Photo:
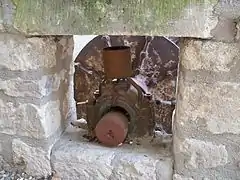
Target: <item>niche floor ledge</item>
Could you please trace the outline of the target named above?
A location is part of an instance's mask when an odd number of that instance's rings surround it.
[[[165,147],[154,145],[126,145],[116,148],[109,148],[101,146],[96,143],[90,143],[81,136],[87,131],[81,129],[77,129],[69,126],[61,139],[53,146],[51,157],[51,162],[54,170],[58,176],[65,180],[121,180],[125,179],[138,180],[144,180],[148,179],[157,180],[171,180],[173,171],[172,169],[173,165],[173,161],[171,153],[171,147]]]

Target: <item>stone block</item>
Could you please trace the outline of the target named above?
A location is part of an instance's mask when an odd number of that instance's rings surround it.
[[[175,152],[182,154],[185,158],[181,160],[185,163],[184,164],[185,168],[191,169],[204,168],[212,168],[226,165],[228,162],[228,153],[225,146],[223,145],[216,145],[211,142],[203,141],[195,139],[186,139],[182,142],[178,142]]]
[[[218,15],[222,16],[226,18],[233,19],[238,19],[240,15],[240,10],[239,12],[240,6],[240,1],[236,0],[221,0],[214,8],[216,16],[217,15]]]
[[[25,171],[28,175],[40,177],[45,177],[49,175],[51,175],[52,171],[51,167],[50,158],[51,147],[47,150],[37,147],[28,145],[28,144],[18,139],[14,139],[12,143],[13,157],[14,162],[17,166],[22,165]]]
[[[217,25],[217,17],[214,13],[214,8],[218,1],[216,0],[204,0],[200,1],[196,0],[176,1],[161,1],[157,0],[145,1],[141,1],[129,0],[129,2],[122,1],[121,3],[114,1],[109,2],[101,1],[86,3],[82,1],[77,2],[74,0],[64,1],[66,0],[60,0],[52,2],[48,1],[44,2],[44,8],[37,8],[43,6],[43,1],[37,0],[35,4],[31,4],[31,0],[26,0],[22,3],[17,3],[13,26],[20,32],[27,34],[32,34],[47,35],[51,34],[55,35],[62,34],[77,34],[81,35],[90,34],[111,34],[116,35],[121,34],[125,35],[134,34],[157,35],[157,36],[196,37],[207,38],[211,37],[211,30]],[[44,17],[54,17],[50,21]],[[92,19],[98,19],[97,21],[93,21]],[[79,21],[79,16],[82,19]],[[58,7],[65,7],[62,9]]]
[[[181,59],[181,63],[186,69],[193,70],[203,70],[217,72],[228,72],[236,65],[240,58],[240,45],[236,43],[225,43],[221,42],[207,41],[191,39],[185,39],[181,45],[181,53],[180,55]]]
[[[64,135],[54,146],[52,151],[51,160],[54,170],[63,180],[79,180],[77,179],[86,180],[93,180],[97,179],[100,180],[110,179],[119,180],[125,179],[140,180],[150,179],[157,180],[161,179],[168,180],[172,180],[172,161],[171,152],[159,146],[154,148],[150,145],[146,147],[131,145],[124,145],[123,147],[111,148],[104,147],[92,142],[92,143],[81,137],[86,132],[83,130],[78,130],[69,127]]]
[[[0,153],[0,171],[3,170],[11,171],[12,169],[11,165],[3,158],[3,155],[2,157]]]
[[[236,28],[235,19],[231,19],[223,17],[219,17],[218,23],[216,27],[212,30],[212,34],[213,34],[215,40],[227,42],[233,42],[235,40]]]
[[[60,101],[50,101],[42,106],[38,106],[33,104],[21,104],[18,106],[11,102],[5,102],[0,99],[0,133],[4,133],[10,135],[18,135],[25,136],[33,138],[41,139],[46,138],[52,135],[60,128],[61,124]]]
[[[51,68],[55,66],[56,64],[56,48],[57,50],[56,44],[53,40],[52,38],[39,38],[35,37],[31,38],[26,38],[22,36],[9,34],[0,34],[0,48],[1,46],[0,57],[1,61],[0,62],[0,68],[1,66],[10,70],[17,70],[22,71],[37,70],[40,68]]]
[[[42,79],[36,80],[28,80],[20,78],[19,77],[14,79],[6,80],[0,80],[0,90],[2,90],[6,95],[14,97],[27,97],[32,98],[30,97],[38,98],[42,98],[49,95],[53,92],[54,92],[58,91],[61,83],[64,80],[66,71],[62,70],[60,73],[56,73],[53,75],[45,75],[40,78]]]
[[[238,42],[240,39],[240,21],[238,21],[236,25],[236,37],[235,37]]]
[[[63,112],[65,120],[69,121],[73,121],[77,119],[76,108],[76,103],[74,97],[73,81],[73,77],[71,77],[73,76],[69,77],[68,89],[66,93],[65,92],[65,97],[63,103]]]
[[[199,82],[194,84],[190,82],[186,82],[185,83],[183,79],[179,79],[179,91],[177,109],[177,118],[176,123],[181,125],[181,129],[188,128],[189,124],[200,124],[199,120],[201,119],[201,126],[205,129],[214,134],[230,133],[235,134],[240,134],[240,83],[223,82],[205,83]]]
[[[173,176],[173,180],[195,180],[192,178],[182,177],[182,176],[178,174],[174,174]]]

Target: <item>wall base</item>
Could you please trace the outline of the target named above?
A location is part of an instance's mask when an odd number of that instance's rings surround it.
[[[172,169],[173,165],[173,161],[169,144],[164,147],[158,147],[161,145],[123,145],[122,147],[112,148],[103,147],[96,143],[90,143],[81,136],[87,131],[70,127],[66,131],[63,136],[54,146],[52,150],[51,160],[53,168],[59,177],[65,180],[71,179],[72,180],[97,180],[95,179],[101,180],[112,179],[116,180],[121,179],[144,180],[148,179],[157,180],[171,180],[173,171]]]

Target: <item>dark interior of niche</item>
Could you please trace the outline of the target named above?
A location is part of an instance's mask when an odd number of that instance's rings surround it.
[[[131,47],[133,69],[138,69],[139,73],[136,77],[141,79],[144,84],[152,94],[155,102],[156,116],[156,122],[157,126],[156,129],[168,134],[172,134],[172,113],[175,108],[175,95],[177,75],[177,71],[179,59],[179,38],[173,37],[145,36],[103,36],[99,35],[87,44],[81,51],[76,58],[75,63],[79,64],[78,72],[75,76],[74,96],[76,101],[82,102],[88,99],[98,87],[98,85],[104,73],[103,68],[101,50],[106,47],[113,46],[121,46],[126,45]],[[86,116],[85,109],[78,108],[77,111],[78,118]]]

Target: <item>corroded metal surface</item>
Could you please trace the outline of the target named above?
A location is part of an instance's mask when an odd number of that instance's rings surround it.
[[[175,85],[177,74],[179,48],[175,44],[163,37],[139,36],[98,36],[89,43],[82,50],[77,57],[75,62],[77,63],[75,74],[75,98],[77,102],[81,102],[90,98],[95,90],[98,89],[98,86],[104,74],[101,50],[106,47],[111,46],[117,46],[126,45],[131,47],[131,58],[134,70],[138,70],[139,74],[136,78],[143,83],[153,95],[154,100],[167,101],[175,100]],[[156,120],[159,127],[164,131],[168,133],[171,133],[172,124],[171,117],[174,106],[162,103],[162,104],[156,106]],[[85,115],[85,110],[80,105],[77,110],[78,116],[79,118]]]
[[[130,47],[128,46],[113,46],[115,47],[110,47],[104,48],[102,53],[103,58],[104,70],[104,74],[106,78],[113,78],[111,79],[118,78],[124,78],[132,76],[132,67],[131,58]]]
[[[116,146],[124,142],[125,138],[127,137],[128,129],[128,118],[121,113],[117,112],[110,112],[106,114],[105,114],[98,123],[95,130],[97,139],[102,143],[105,145],[110,146]]]

